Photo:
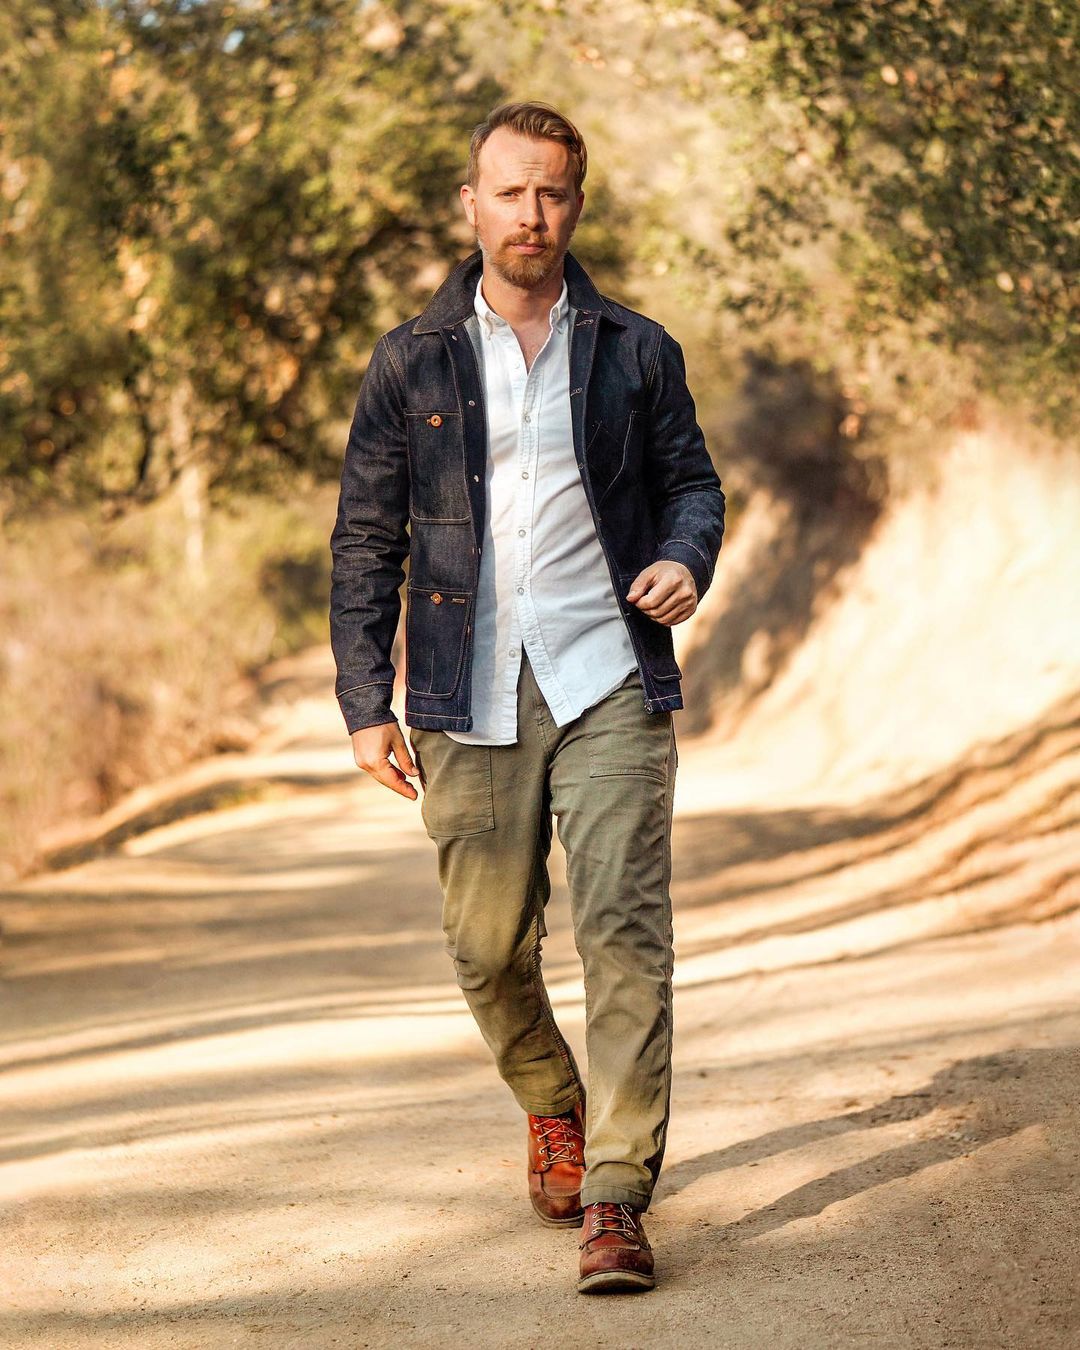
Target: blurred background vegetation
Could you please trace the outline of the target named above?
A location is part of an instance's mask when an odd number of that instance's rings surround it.
[[[854,548],[888,498],[933,475],[936,450],[950,427],[976,425],[992,404],[1066,442],[1076,434],[1080,236],[1080,9],[1043,0],[839,0],[801,4],[735,2],[366,3],[362,0],[7,0],[0,18],[0,857],[14,873],[33,865],[42,832],[60,820],[97,813],[126,791],[206,751],[244,740],[229,719],[253,674],[268,660],[326,638],[330,526],[347,427],[369,351],[380,332],[419,311],[449,268],[475,245],[457,202],[471,128],[502,98],[539,98],[557,105],[581,127],[591,152],[585,210],[573,249],[605,292],[664,321],[684,345],[700,412],[738,524],[740,503],[759,488],[791,503],[798,520],[829,518]]]

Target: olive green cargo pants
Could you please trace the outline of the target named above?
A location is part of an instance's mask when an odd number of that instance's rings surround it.
[[[504,1078],[523,1110],[537,1114],[561,1114],[586,1095],[586,1172],[581,1202],[617,1201],[647,1210],[665,1150],[671,1083],[673,935],[669,889],[671,820],[677,753],[672,712],[646,713],[640,676],[636,670],[614,691],[561,729],[555,724],[524,652],[518,688],[518,742],[507,746],[456,742],[443,731],[407,728],[422,787],[421,813],[428,833],[437,845],[446,944],[467,1002]],[[552,837],[552,812],[564,847],[576,945],[583,962],[589,1083],[586,1094],[575,1057],[556,1024],[540,970],[545,908],[551,892],[547,863]]]

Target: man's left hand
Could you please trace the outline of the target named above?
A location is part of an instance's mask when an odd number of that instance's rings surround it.
[[[643,569],[634,580],[625,597],[653,620],[670,626],[684,621],[696,610],[698,598],[696,584],[690,571],[684,564],[663,559]]]

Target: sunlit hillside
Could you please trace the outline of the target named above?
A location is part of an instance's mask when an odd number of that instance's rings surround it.
[[[1071,449],[1040,441],[1002,419],[975,430],[949,433],[927,478],[891,500],[856,555],[807,600],[799,581],[830,541],[792,553],[784,537],[797,529],[790,512],[762,491],[749,499],[697,617],[679,632],[678,657],[688,676],[692,699],[708,707],[706,741],[716,761],[716,796],[733,798],[749,790],[778,801],[808,798],[853,802],[971,760],[1010,737],[1061,721],[1080,693],[1080,624],[1075,620],[1080,568],[1075,532],[1080,515],[1080,465]],[[848,524],[841,515],[831,522],[832,546],[842,549]]]

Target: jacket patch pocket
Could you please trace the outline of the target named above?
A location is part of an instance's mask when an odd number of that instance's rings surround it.
[[[465,475],[463,434],[461,416],[455,411],[442,408],[433,411],[406,411],[410,482],[410,514],[418,520],[457,522],[470,519]]]
[[[603,423],[599,424],[600,439],[593,449],[589,462],[592,480],[597,491],[597,506],[601,504],[617,481],[640,472],[641,448],[643,432],[642,413],[631,409],[625,433],[620,439],[609,431]]]
[[[457,590],[410,586],[407,593],[406,636],[406,686],[409,691],[430,697],[450,697],[456,692],[461,677],[466,639],[471,625],[472,597],[468,593]]]

